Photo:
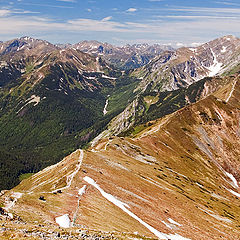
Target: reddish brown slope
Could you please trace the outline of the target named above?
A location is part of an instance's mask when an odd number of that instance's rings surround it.
[[[240,234],[240,189],[236,186],[240,178],[240,140],[240,124],[239,120],[240,108],[240,82],[237,77],[228,85],[217,93],[160,120],[134,138],[114,138],[101,141],[95,148],[84,151],[78,150],[59,163],[40,172],[23,182],[13,190],[6,193],[1,197],[7,201],[14,192],[24,193],[9,210],[30,222],[35,221],[46,224],[55,223],[55,218],[64,214],[69,214],[71,221],[75,220],[75,226],[106,231],[129,232],[137,232],[142,235],[157,237],[152,232],[131,216],[115,205],[95,187],[85,181],[87,176],[96,181],[102,190],[112,195],[129,206],[128,210],[158,231],[167,234],[170,239],[179,239],[176,234],[192,239],[238,239]],[[78,191],[86,184],[86,192],[78,199]],[[41,194],[47,201],[38,200]]]

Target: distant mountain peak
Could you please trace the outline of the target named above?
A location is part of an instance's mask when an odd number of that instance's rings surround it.
[[[166,50],[173,49],[169,46],[156,44],[152,45],[145,43],[127,44],[123,46],[115,46],[108,43],[102,43],[94,40],[92,41],[83,41],[76,44],[72,46],[72,47],[95,56],[100,56],[107,62],[123,70],[134,69],[142,66],[150,62],[151,58],[152,59],[161,53]]]

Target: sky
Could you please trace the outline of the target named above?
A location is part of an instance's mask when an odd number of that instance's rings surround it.
[[[18,37],[27,36],[46,40],[52,43],[75,43],[85,40],[96,40],[111,43],[117,45],[132,44],[136,43],[165,44],[179,47],[184,45],[189,46],[195,46],[208,41],[222,36],[231,34],[240,37],[239,29],[240,23],[240,0],[234,0],[159,0],[40,0],[0,0],[0,40],[5,41]]]

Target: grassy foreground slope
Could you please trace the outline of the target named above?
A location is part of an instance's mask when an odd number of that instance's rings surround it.
[[[127,138],[115,137],[101,140],[94,148],[83,151],[77,150],[57,164],[47,168],[27,179],[22,181],[16,188],[3,194],[1,200],[6,209],[28,222],[37,222],[47,227],[55,223],[55,218],[67,213],[71,221],[80,229],[86,228],[106,231],[129,232],[156,238],[156,234],[122,209],[126,209],[163,235],[162,239],[176,239],[179,235],[185,238],[195,240],[218,239],[239,239],[240,213],[239,203],[240,193],[239,184],[240,174],[239,170],[240,142],[239,115],[240,79],[236,77],[226,85],[208,97],[154,122],[150,126],[139,133],[133,138]],[[102,194],[102,191],[112,195],[119,201],[125,203],[124,207],[120,208],[108,199],[110,195]],[[86,190],[83,195],[79,196],[79,189],[85,186]],[[92,181],[87,181],[90,177],[98,184],[96,188]],[[15,204],[11,205],[11,199],[16,199]],[[39,200],[40,196],[44,197],[45,201]]]

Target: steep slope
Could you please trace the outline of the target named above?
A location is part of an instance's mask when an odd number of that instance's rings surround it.
[[[101,57],[109,63],[122,70],[128,70],[140,67],[145,65],[150,62],[150,60],[157,56],[161,53],[166,50],[174,50],[170,46],[154,44],[155,45],[142,44],[126,45],[121,47],[110,45],[112,44],[97,42],[99,41],[83,41],[73,45],[73,47],[91,55]]]
[[[77,50],[71,49],[60,49],[44,41],[27,38],[23,38],[4,43],[0,60],[5,63],[1,65],[0,76],[0,160],[1,165],[0,178],[5,180],[0,182],[0,190],[12,187],[19,182],[18,178],[22,173],[35,172],[58,161],[76,148],[83,146],[104,129],[105,125],[115,116],[121,112],[136,94],[132,92],[138,83],[136,79],[118,71],[114,70],[101,60]],[[105,109],[107,99],[109,95],[116,100],[114,107],[109,106],[108,110]],[[15,170],[10,169],[11,164],[15,164]]]
[[[237,76],[213,94],[172,114],[153,122],[151,126],[142,131],[133,138],[123,138],[115,137],[102,140],[94,148],[86,150],[77,150],[57,164],[43,170],[24,181],[11,191],[3,192],[1,199],[6,210],[30,223],[35,221],[47,228],[61,216],[72,222],[76,229],[86,228],[107,231],[128,232],[163,239],[191,239],[195,240],[218,239],[238,239],[239,235],[240,216],[239,202],[240,194],[239,183],[240,129],[239,114],[240,80]]]
[[[134,100],[128,105],[124,111],[113,119],[108,125],[107,129],[98,136],[93,142],[94,144],[103,137],[120,134],[131,131],[132,127],[163,116],[171,113],[206,96],[228,82],[234,74],[238,74],[239,70],[240,52],[240,40],[233,36],[226,36],[194,48],[181,48],[175,51],[168,51],[161,54],[144,67],[135,70],[129,74],[142,80],[135,90],[139,92]],[[226,79],[225,76],[231,76]]]
[[[20,78],[22,74],[30,72],[33,68],[34,65],[40,65],[42,61],[42,58],[47,56],[49,52],[59,49],[57,47],[51,44],[46,41],[35,39],[28,37],[22,37],[24,38],[10,40],[10,41],[0,43],[0,87],[2,88],[6,85],[17,80],[16,79]]]
[[[129,134],[132,132],[139,131],[136,129],[141,129],[147,122],[164,116],[172,113],[190,104],[198,101],[204,98],[210,94],[221,88],[230,82],[236,76],[231,76],[227,77],[208,77],[198,81],[185,88],[181,88],[176,90],[171,91],[159,92],[146,89],[144,92],[140,92],[132,102],[127,106],[125,110],[110,121],[106,129],[92,141],[92,145],[96,144],[98,140],[104,137],[108,137],[114,135],[124,136]],[[111,97],[109,103],[111,105]],[[143,124],[140,126],[138,125]]]
[[[149,64],[135,71],[133,74],[143,78],[142,82],[140,86],[143,89],[149,88],[156,91],[174,90],[181,87],[185,87],[205,77],[210,77],[221,74],[233,68],[239,63],[240,57],[240,39],[230,35],[213,40],[198,47],[192,48],[181,48],[175,51],[164,52],[157,57]]]

